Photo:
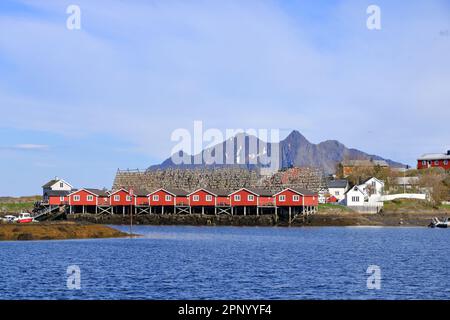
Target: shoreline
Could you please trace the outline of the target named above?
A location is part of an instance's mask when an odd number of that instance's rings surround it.
[[[129,234],[108,226],[83,222],[59,221],[61,222],[42,222],[26,224],[15,224],[17,223],[0,224],[0,241],[22,241],[45,240],[58,240],[81,239],[119,238],[124,237],[129,237]]]
[[[324,227],[328,226],[332,227],[365,226],[414,227],[427,227],[433,217],[447,217],[448,213],[444,212],[440,213],[432,212],[425,213],[394,213],[372,214],[344,213],[339,214],[331,213],[320,213],[311,215],[306,218],[300,216],[293,220],[291,224],[285,218],[277,218],[273,215],[248,216],[208,215],[195,214],[187,215],[178,215],[174,214],[162,215],[133,215],[133,226],[143,225],[162,226],[168,225],[181,226],[248,226],[271,227],[275,226],[284,227]],[[68,221],[93,223],[103,225],[112,225],[125,226],[130,224],[130,216],[114,215],[100,216],[91,214],[78,214],[67,216]]]

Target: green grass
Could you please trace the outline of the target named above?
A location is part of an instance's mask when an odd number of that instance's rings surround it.
[[[3,213],[18,213],[22,211],[28,211],[33,209],[34,207],[34,202],[23,202],[19,203],[0,203],[0,212]]]
[[[319,212],[322,211],[336,210],[344,212],[352,212],[352,210],[345,206],[333,204],[328,203],[326,204],[319,204],[318,207]]]

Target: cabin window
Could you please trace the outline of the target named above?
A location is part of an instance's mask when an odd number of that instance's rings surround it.
[[[60,196],[60,202],[64,202],[64,198],[66,198],[64,196]]]
[[[206,195],[206,201],[212,201],[212,195]]]
[[[280,195],[279,197],[279,201],[282,202],[286,200],[286,196],[284,195]]]
[[[120,195],[114,195],[114,201],[120,201]]]
[[[299,199],[299,195],[293,195],[293,201],[294,201],[298,202],[300,198]]]
[[[237,201],[241,201],[241,196],[239,195],[234,195],[234,200]]]
[[[422,162],[422,166],[423,164],[425,166],[427,163],[424,159]]]
[[[338,196],[340,195],[340,192],[339,191],[335,191],[335,195]]]
[[[172,198],[171,195],[166,195],[165,198],[166,201],[171,201]]]
[[[434,163],[435,165],[439,165],[439,160],[435,160]]]
[[[194,195],[193,197],[193,201],[194,201],[198,202],[199,200],[199,195]]]
[[[352,196],[352,202],[359,202],[359,196]]]
[[[152,197],[153,201],[159,201],[159,195],[153,195]]]
[[[92,195],[88,195],[87,197],[87,201],[93,201],[94,197]]]
[[[448,163],[448,160],[444,160],[444,165],[448,165],[449,161]]]
[[[80,201],[80,195],[75,195],[73,198],[74,201]]]
[[[254,195],[248,195],[247,200],[250,201],[254,201]]]
[[[60,188],[63,188],[64,187],[64,183],[62,182],[60,182]]]
[[[129,201],[127,202],[131,201],[131,196],[127,195],[126,197],[126,201]]]

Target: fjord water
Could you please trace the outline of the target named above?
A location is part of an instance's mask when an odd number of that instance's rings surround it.
[[[191,227],[138,226],[132,230],[142,238],[14,242],[0,242],[0,299],[450,299],[450,258],[448,252],[450,229],[408,228],[331,227],[321,228]],[[367,269],[370,264],[381,267],[381,288],[377,290],[367,288]],[[67,288],[67,268],[72,265],[79,266],[81,274],[81,290],[71,290]],[[128,232],[127,226],[117,228]]]

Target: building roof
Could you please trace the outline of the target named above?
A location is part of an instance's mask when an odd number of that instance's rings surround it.
[[[419,181],[419,177],[415,177],[417,176],[413,177],[397,177],[395,181],[397,185],[414,185],[418,183]]]
[[[356,185],[352,187],[348,189],[345,193],[346,194],[347,194],[352,191],[358,191],[364,195],[366,196],[368,194],[358,185]]]
[[[385,167],[389,167],[389,164],[384,160],[344,160],[343,162],[342,160],[342,165],[348,167],[371,167],[378,166]]]
[[[61,181],[68,185],[69,187],[73,188],[70,184],[63,180],[63,179],[56,178],[54,179],[53,179],[49,181],[42,186],[42,188],[48,188]]]
[[[163,189],[176,196],[187,196],[189,192],[185,190],[176,188],[163,188]]]
[[[447,154],[441,153],[432,153],[424,154],[418,158],[419,161],[424,160],[450,160],[450,151],[448,151]]]
[[[282,192],[286,190],[290,190],[301,195],[309,196],[313,196],[317,194],[309,190],[300,188],[295,188],[287,187],[289,188],[285,188],[278,192],[274,194],[274,196],[277,195]]]
[[[187,196],[189,192],[185,190],[181,189],[173,188],[158,188],[151,191],[152,192],[147,192],[147,195],[150,195],[159,191],[164,191],[174,196]]]
[[[229,190],[221,189],[206,189],[211,192],[217,196],[223,197],[227,197],[231,192]]]
[[[265,196],[270,197],[274,195],[274,192],[268,189],[252,188],[245,188],[252,192],[258,195],[259,196]]]
[[[45,192],[45,194],[48,196],[55,196],[59,197],[61,196],[65,196],[69,195],[72,191],[62,190],[50,190]]]
[[[85,190],[99,196],[109,196],[108,192],[105,190],[90,188],[83,188],[83,190]]]
[[[329,180],[327,184],[328,188],[346,188],[348,184],[348,181],[344,179],[338,179],[334,180]]]
[[[375,177],[369,177],[371,178],[367,178],[366,181],[365,179],[361,185],[363,185],[368,184],[366,183],[373,179],[377,181],[381,184],[384,185],[385,183],[385,182]]]

